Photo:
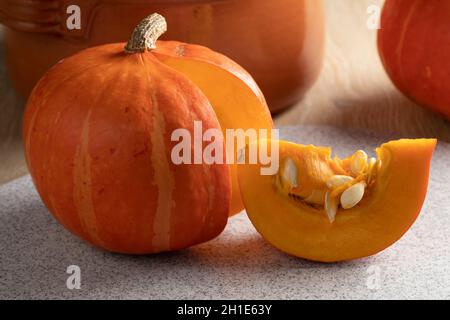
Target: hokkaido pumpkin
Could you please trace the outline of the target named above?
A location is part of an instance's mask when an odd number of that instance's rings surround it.
[[[59,222],[76,235],[101,248],[120,253],[143,254],[180,249],[212,239],[224,229],[230,209],[231,191],[231,170],[227,164],[174,165],[171,159],[171,151],[175,144],[171,139],[171,133],[177,129],[186,129],[193,135],[194,121],[201,121],[203,130],[222,129],[211,103],[213,103],[218,115],[225,113],[224,107],[234,114],[237,124],[271,126],[270,114],[256,85],[244,70],[225,57],[202,47],[155,41],[166,29],[165,19],[156,14],[145,19],[135,30],[125,49],[123,43],[106,45],[85,50],[57,64],[39,82],[30,96],[24,118],[24,140],[27,163],[35,185],[46,206]],[[188,78],[197,71],[203,73],[210,83]],[[222,95],[214,96],[214,87],[219,94],[232,93],[228,103]],[[226,125],[235,125],[231,120]],[[224,143],[222,134],[219,143]]]
[[[378,47],[382,62],[388,74],[397,88],[414,101],[433,111],[440,113],[450,119],[450,93],[448,89],[450,61],[450,23],[450,1],[408,0],[387,0],[384,5],[381,20],[381,28],[378,33]]]
[[[279,169],[276,175],[260,175],[261,166],[248,164],[239,166],[239,179],[243,200],[249,217],[255,227],[264,238],[278,249],[295,256],[315,261],[326,262],[334,262],[359,258],[376,254],[396,242],[411,226],[418,216],[427,191],[430,163],[436,143],[435,139],[393,140],[376,149],[377,158],[369,159],[364,151],[360,150],[347,159],[331,158],[331,148],[299,145],[283,141],[279,142]],[[273,141],[258,141],[256,147],[270,143],[272,149]]]

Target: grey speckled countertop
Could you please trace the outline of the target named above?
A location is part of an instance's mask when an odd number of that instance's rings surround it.
[[[99,251],[74,237],[57,224],[44,207],[34,189],[29,177],[18,179],[0,188],[0,298],[6,299],[21,298],[66,298],[185,299],[341,299],[450,298],[450,145],[441,142],[434,157],[428,196],[420,217],[412,229],[396,244],[378,255],[357,261],[335,264],[324,264],[314,263],[291,257],[271,247],[257,233],[243,213],[232,219],[223,234],[211,242],[178,252],[147,256],[126,256]],[[283,129],[283,136],[299,142],[339,146],[336,150],[339,155],[347,155],[357,148],[371,150],[385,139],[355,132],[350,132],[329,128],[304,127]],[[81,267],[81,290],[66,289],[66,269],[70,264]]]

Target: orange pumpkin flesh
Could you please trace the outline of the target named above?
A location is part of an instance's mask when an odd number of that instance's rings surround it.
[[[417,218],[426,195],[431,159],[437,140],[429,139],[391,141],[385,144],[375,151],[382,164],[371,186],[367,190],[361,202],[351,209],[345,210],[339,207],[334,223],[330,222],[322,208],[312,206],[291,198],[279,190],[273,176],[260,175],[260,165],[243,165],[238,167],[238,173],[241,193],[249,217],[257,230],[264,238],[278,249],[295,256],[315,261],[332,262],[348,260],[365,257],[378,253],[396,242],[411,226]],[[302,159],[322,158],[327,163],[334,163],[330,157],[332,149],[298,145],[287,142],[280,142],[280,162],[289,157],[300,167]],[[302,178],[315,173],[298,171],[298,186],[302,187]],[[345,159],[339,163],[345,166],[349,161]]]
[[[207,97],[185,76],[162,63],[150,52],[124,53],[124,44],[112,44],[86,50],[59,63],[44,76],[35,88],[29,100],[24,121],[25,152],[30,172],[38,192],[49,210],[68,230],[97,246],[114,252],[142,254],[180,249],[215,238],[224,228],[228,217],[231,192],[230,168],[226,165],[174,165],[170,159],[173,146],[171,135],[175,129],[185,128],[193,135],[194,121],[201,121],[204,129],[220,129],[220,125]]]
[[[241,67],[226,57],[202,46],[184,44],[179,42],[164,42],[160,41],[154,54],[157,58],[171,68],[180,72],[186,76],[197,85],[208,98],[214,109],[225,135],[225,129],[272,129],[273,125],[271,116],[263,95],[251,76]],[[237,176],[237,165],[231,165],[232,185],[231,215],[238,213],[244,209],[240,194]]]

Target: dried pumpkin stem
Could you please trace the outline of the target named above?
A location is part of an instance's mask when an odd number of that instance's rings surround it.
[[[135,53],[144,52],[148,50],[152,50],[156,48],[156,43],[159,37],[167,31],[167,23],[164,17],[156,13],[147,17],[139,23],[139,24],[134,30],[130,39],[125,47],[125,52],[130,53]]]

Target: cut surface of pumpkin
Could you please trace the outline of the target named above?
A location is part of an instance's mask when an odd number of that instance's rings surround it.
[[[366,152],[359,150],[347,158],[331,157],[332,152],[331,148],[301,145],[283,141],[279,141],[279,169],[277,174],[270,176],[260,175],[260,165],[243,165],[238,168],[239,183],[242,196],[248,215],[254,226],[265,239],[277,248],[291,255],[315,261],[332,262],[356,259],[376,254],[396,242],[412,225],[420,212],[427,190],[431,157],[436,145],[436,139],[420,139],[410,140],[405,139],[389,142],[376,149],[377,158],[369,158]],[[260,140],[256,144],[270,144],[271,140]]]
[[[253,129],[257,130],[261,129],[270,130],[273,126],[272,118],[263,95],[253,78],[241,67],[233,61],[226,57],[205,47],[173,41],[159,41],[153,53],[159,60],[171,68],[181,73],[192,81],[203,92],[210,102],[216,114],[224,134],[227,129]],[[236,214],[244,209],[240,194],[237,176],[237,165],[231,164],[232,194],[230,209],[230,215]],[[234,158],[236,163],[237,151],[235,149]]]

